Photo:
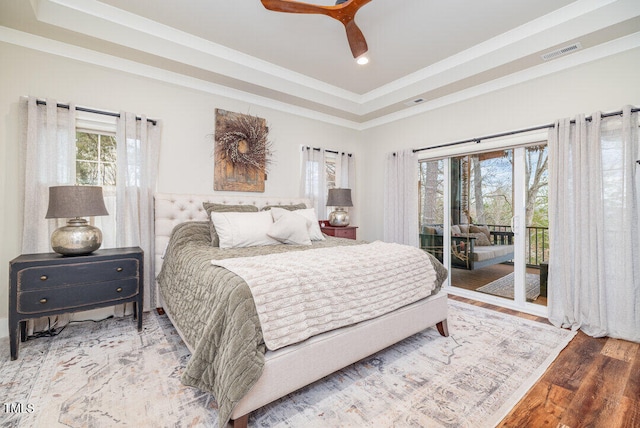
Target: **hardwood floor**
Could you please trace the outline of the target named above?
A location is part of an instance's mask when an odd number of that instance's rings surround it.
[[[560,354],[541,378],[497,427],[533,427],[573,428],[582,427],[625,428],[640,427],[640,344],[611,338],[592,338],[579,331],[576,336]],[[507,313],[536,321],[548,323],[547,319],[487,304],[464,298],[450,295],[449,298]]]

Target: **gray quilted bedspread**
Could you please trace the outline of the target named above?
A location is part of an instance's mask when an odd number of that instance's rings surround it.
[[[264,363],[265,348],[258,316],[249,287],[240,277],[225,269],[211,264],[211,259],[218,259],[253,256],[283,252],[300,251],[342,245],[356,245],[363,242],[327,237],[326,241],[314,241],[313,246],[280,245],[230,249],[222,249],[211,246],[208,222],[187,222],[176,226],[165,254],[158,282],[166,309],[193,353],[182,376],[182,383],[213,394],[219,405],[219,427],[226,426],[234,407],[251,388],[261,375]],[[438,278],[435,294],[448,274],[446,270],[435,258],[431,257]]]

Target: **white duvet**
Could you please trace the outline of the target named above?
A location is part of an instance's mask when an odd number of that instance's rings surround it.
[[[436,285],[436,272],[429,257],[420,249],[404,245],[376,241],[368,244],[335,247],[249,257],[212,260],[212,264],[226,268],[243,278],[252,292],[267,348],[273,350],[299,342],[318,334],[379,316],[431,295]]]

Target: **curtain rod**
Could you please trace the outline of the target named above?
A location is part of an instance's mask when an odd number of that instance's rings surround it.
[[[88,108],[84,107],[76,106],[76,110],[91,113],[115,117],[119,117],[122,116],[118,113],[100,110]],[[68,109],[71,107],[67,104],[56,103],[58,108],[63,108]],[[47,105],[47,102],[42,100],[36,100],[37,105]],[[154,126],[158,124],[156,120],[147,118],[147,122],[152,123]],[[136,120],[142,120],[142,118],[136,115]]]
[[[477,144],[481,143],[484,140],[519,134],[522,133],[545,129],[553,128],[556,124],[548,124],[517,130],[494,134],[482,137],[475,138],[448,143],[435,146],[413,149],[414,153],[427,150],[458,145],[473,142]],[[620,115],[624,112],[620,111],[600,114],[602,118]],[[631,113],[640,111],[640,108],[631,108]],[[584,119],[587,121],[591,121],[593,117],[589,116]],[[571,120],[570,123],[575,123],[575,120]]]
[[[325,149],[324,151],[329,153],[345,155],[345,154],[349,156],[349,157],[353,157],[351,153],[341,152],[331,150],[327,150]],[[312,148],[308,146],[303,146],[302,150],[306,149],[305,148],[309,150],[319,151],[323,150],[320,148],[315,148],[317,147]]]

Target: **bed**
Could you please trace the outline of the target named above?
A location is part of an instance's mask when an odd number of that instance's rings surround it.
[[[311,205],[308,200],[294,198],[280,199],[260,197],[165,194],[155,194],[155,268],[158,305],[166,312],[192,354],[182,378],[183,383],[212,393],[218,402],[220,427],[231,421],[234,427],[247,427],[250,412],[427,328],[435,326],[443,336],[447,336],[447,294],[440,289],[447,273],[443,266],[427,253],[404,246],[398,250],[411,252],[411,257],[425,257],[431,265],[420,269],[431,272],[433,282],[417,301],[405,304],[398,300],[396,309],[382,314],[372,311],[370,318],[362,319],[303,338],[273,346],[272,334],[284,329],[267,327],[260,309],[264,307],[251,281],[233,271],[242,268],[245,260],[255,262],[269,260],[268,266],[278,266],[273,262],[285,258],[304,260],[315,252],[330,260],[332,254],[343,254],[335,259],[353,254],[369,258],[365,250],[381,252],[374,245],[394,245],[398,244],[371,243],[328,237],[309,246],[284,244],[243,248],[217,248],[211,245],[212,239],[209,216],[203,207],[203,202],[232,206],[254,206],[260,209],[269,206]],[[384,265],[384,271],[393,272],[393,268]],[[406,268],[398,267],[398,276]],[[343,313],[352,314],[347,308]]]

